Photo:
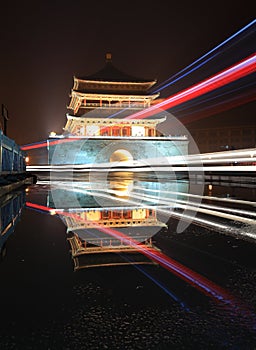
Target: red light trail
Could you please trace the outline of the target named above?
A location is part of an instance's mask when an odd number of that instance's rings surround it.
[[[250,92],[252,93],[242,95],[222,102],[217,105],[207,107],[203,109],[196,112],[192,112],[188,114],[181,117],[181,122],[184,124],[188,124],[200,119],[223,112],[227,110],[229,110],[241,105],[251,102],[256,100],[256,96],[255,91]]]
[[[161,252],[154,249],[138,242],[134,239],[126,235],[115,229],[111,228],[105,227],[94,222],[94,228],[99,230],[114,238],[123,242],[128,245],[133,247],[150,259],[156,262],[164,268],[175,274],[177,276],[207,295],[225,303],[230,304],[233,297],[226,291],[217,285],[206,278],[186,267],[174,260],[170,258]],[[26,202],[26,206],[33,209],[38,209],[46,212],[53,213],[60,215],[66,216],[79,221],[86,222],[86,220],[82,218],[78,215],[74,213],[66,212],[33,203],[29,202]]]
[[[167,98],[163,101],[157,104],[142,111],[136,113],[126,118],[127,119],[140,119],[145,118],[152,115],[155,111],[160,110],[165,110],[183,103],[207,93],[235,81],[252,73],[256,72],[256,54],[254,54],[234,65],[193,86],[182,91],[172,96]]]
[[[31,144],[27,145],[21,146],[21,149],[24,151],[32,149],[42,148],[43,147],[47,147],[49,142],[50,147],[51,146],[63,143],[76,141],[81,140],[77,137],[72,137],[72,138],[56,140],[52,141],[44,141]]]
[[[246,322],[246,326],[254,330],[256,326],[255,315],[251,310],[248,305],[239,298],[236,297],[226,290],[203,276],[162,253],[151,247],[149,247],[122,233],[112,228],[108,228],[100,225],[95,222],[94,228],[99,230],[116,239],[121,241],[129,246],[131,246],[152,260],[156,262],[161,266],[208,296],[214,299],[215,301],[220,302],[234,314],[234,316],[242,317]],[[50,214],[56,214],[71,217],[76,220],[87,222],[77,214],[68,212],[29,202],[26,202],[26,207],[46,212]]]
[[[160,110],[165,110],[183,103],[207,93],[212,91],[246,76],[252,73],[256,72],[256,54],[253,54],[236,64],[220,72],[205,80],[167,98],[163,101],[159,103],[144,110],[134,114],[127,117],[124,119],[143,119],[148,117]],[[47,141],[40,142],[35,144],[25,145],[20,148],[23,150],[27,150],[56,145],[57,144],[78,140],[78,138],[66,138],[66,139]]]

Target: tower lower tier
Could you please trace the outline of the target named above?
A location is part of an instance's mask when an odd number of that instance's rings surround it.
[[[147,161],[147,159],[158,159],[162,161],[165,157],[180,156],[178,155],[186,156],[188,153],[188,141],[186,137],[166,137],[144,138],[126,137],[128,138],[100,137],[94,137],[90,138],[62,138],[56,139],[52,138],[48,140],[48,158],[49,164],[55,165],[74,164],[98,164],[112,162],[135,161]]]

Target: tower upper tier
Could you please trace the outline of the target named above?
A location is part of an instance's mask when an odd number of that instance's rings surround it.
[[[106,56],[106,61],[104,67],[95,73],[87,76],[74,76],[74,81],[73,88],[71,92],[71,100],[68,109],[71,110],[73,115],[81,116],[97,108],[110,109],[121,109],[125,108],[132,109],[142,109],[150,106],[152,101],[157,98],[159,94],[150,95],[148,91],[157,81],[152,79],[147,80],[129,75],[116,68],[112,63],[112,57],[109,52]]]
[[[156,82],[156,80],[147,80],[137,77],[132,76],[123,72],[117,68],[112,64],[112,57],[110,53],[106,54],[106,59],[105,66],[101,69],[95,73],[87,76],[82,76],[74,77],[74,83],[73,90],[79,92],[90,92],[97,91],[98,93],[102,92],[103,93],[118,92],[122,94],[145,94]]]

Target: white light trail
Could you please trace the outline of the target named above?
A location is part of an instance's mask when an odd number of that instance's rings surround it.
[[[135,172],[147,171],[148,172],[152,171],[167,172],[205,172],[203,171],[220,172],[256,172],[256,165],[248,165],[240,166],[242,165],[219,166],[208,166],[204,167],[200,166],[170,166],[170,164],[161,164],[157,165],[149,164],[145,166],[145,163],[140,167],[127,166],[118,164],[119,166],[115,167],[109,163],[110,167],[97,167],[97,165],[93,165],[93,168],[85,165],[81,166],[70,165],[62,166],[31,166],[27,167],[27,171],[32,172],[69,172],[106,172],[123,171],[126,169],[131,169]]]
[[[172,167],[172,169],[177,170],[171,165],[178,165],[201,164],[212,164],[221,163],[225,164],[225,168],[223,167],[219,170],[231,171],[232,169],[235,171],[256,171],[256,165],[251,164],[256,162],[256,148],[250,148],[252,149],[247,149],[228,151],[208,153],[192,155],[183,155],[168,157],[162,157],[141,159],[136,161],[125,161],[121,164],[117,162],[107,163],[81,164],[55,165],[41,165],[43,166],[31,165],[26,167],[27,171],[75,171],[87,171],[101,169],[106,169],[110,170],[121,166],[123,167],[132,168],[156,166],[163,166]],[[202,171],[205,169],[201,166],[196,167],[191,167],[185,171],[191,170],[194,171]],[[234,169],[234,165],[227,166],[227,163],[232,164],[236,162],[243,163],[250,163],[251,165],[236,165]],[[208,166],[206,170],[214,171],[218,171],[217,167],[211,168],[211,170]]]

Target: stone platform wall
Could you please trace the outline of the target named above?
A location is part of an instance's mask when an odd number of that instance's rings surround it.
[[[117,140],[109,139],[102,139],[83,139],[72,141],[63,142],[59,144],[50,146],[48,147],[49,155],[49,164],[57,165],[72,164],[96,164],[109,162],[114,152],[119,151],[120,157],[120,161],[125,159],[121,159],[123,154],[124,158],[130,153],[131,159],[135,160],[151,158],[159,158],[180,155],[187,155],[188,149],[188,142],[186,139],[182,140],[173,140],[167,139],[161,140],[151,139],[121,139]]]

